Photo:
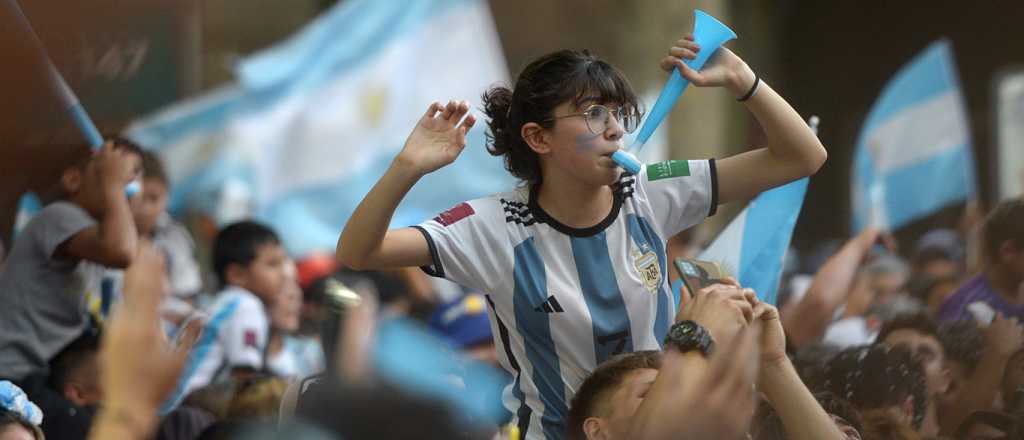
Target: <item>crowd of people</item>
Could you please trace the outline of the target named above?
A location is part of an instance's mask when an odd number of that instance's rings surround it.
[[[60,177],[63,196],[49,203],[19,232],[0,268],[0,439],[471,438],[550,439],[1024,439],[1024,249],[1024,199],[1001,200],[981,221],[928,232],[908,246],[897,246],[890,232],[869,227],[841,244],[820,246],[785,265],[776,305],[727,275],[692,291],[677,283],[671,261],[693,257],[702,245],[691,232],[722,203],[746,200],[771,188],[814,174],[826,160],[827,151],[796,111],[738,56],[723,47],[700,72],[685,66],[701,49],[688,34],[674,43],[660,67],[679,72],[695,86],[722,88],[746,106],[765,132],[768,146],[718,160],[677,160],[648,165],[635,175],[624,172],[611,158],[644,115],[629,82],[617,69],[587,51],[557,51],[531,62],[510,87],[497,86],[483,93],[489,149],[521,183],[511,191],[465,202],[414,227],[387,229],[395,209],[419,178],[456,160],[476,122],[466,101],[430,104],[390,167],[356,209],[331,254],[293,256],[272,227],[250,219],[222,225],[206,246],[166,212],[171,183],[157,156],[127,139],[112,137],[97,153],[85,148]],[[396,321],[410,325],[419,345],[456,361],[440,367],[425,358],[398,357],[388,329]],[[439,375],[444,392],[413,386],[398,376]],[[141,180],[142,193],[126,198],[125,184]],[[482,377],[498,377],[503,390],[496,393]]]

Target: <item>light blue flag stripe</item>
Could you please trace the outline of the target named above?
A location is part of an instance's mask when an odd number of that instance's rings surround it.
[[[730,274],[734,275],[743,286],[755,289],[760,300],[775,304],[784,260],[791,240],[794,228],[802,207],[810,178],[804,178],[760,194],[733,220],[701,255],[700,259],[717,262]]]
[[[760,300],[776,304],[777,293],[785,256],[790,244],[794,228],[802,207],[808,184],[810,178],[804,178],[799,180],[763,193],[757,197],[747,209],[746,223],[741,246],[739,280],[743,286],[754,289],[758,294]]]
[[[853,228],[857,232],[870,224],[895,229],[949,205],[975,196],[976,190],[972,144],[950,42],[941,40],[932,44],[897,73],[885,87],[866,119],[857,141],[852,179]],[[958,139],[962,137],[966,142],[941,151],[905,152],[905,156],[919,155],[910,162],[894,168],[878,169],[880,151],[927,148],[929,146],[905,145],[907,140],[926,139],[935,128],[906,117],[938,99],[952,94],[953,98],[943,112],[964,118],[963,130],[955,133]],[[888,139],[878,139],[879,131],[888,124],[904,122],[908,124],[899,134],[903,142],[884,143]]]

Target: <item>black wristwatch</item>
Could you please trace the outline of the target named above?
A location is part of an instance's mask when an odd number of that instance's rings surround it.
[[[685,353],[694,350],[699,350],[703,355],[708,356],[713,352],[714,346],[714,342],[706,329],[693,321],[685,320],[674,324],[669,330],[665,340],[665,344],[666,348],[673,347],[681,353]]]

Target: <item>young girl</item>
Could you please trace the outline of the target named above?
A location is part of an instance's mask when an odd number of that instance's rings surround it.
[[[623,135],[636,129],[641,118],[635,93],[621,72],[588,52],[562,50],[539,58],[526,67],[512,88],[494,87],[482,96],[490,127],[488,151],[503,158],[507,169],[523,183],[512,191],[460,204],[431,220],[411,228],[386,229],[396,206],[420,177],[453,162],[464,147],[466,134],[476,122],[466,102],[432,103],[383,177],[360,204],[339,238],[337,253],[340,263],[360,270],[417,265],[429,273],[485,292],[501,364],[514,378],[503,398],[526,439],[562,438],[568,402],[581,382],[598,364],[618,353],[659,348],[675,314],[667,276],[666,239],[714,214],[719,203],[748,199],[766,190],[814,173],[826,160],[826,151],[795,110],[733,53],[723,47],[699,73],[685,66],[681,58],[692,59],[700,49],[689,34],[673,46],[661,65],[666,71],[676,67],[696,87],[721,87],[744,102],[768,135],[769,146],[720,160],[667,161],[646,166],[637,176],[622,172],[609,156],[623,146]]]

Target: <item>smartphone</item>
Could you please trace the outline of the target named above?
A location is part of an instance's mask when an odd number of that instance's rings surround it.
[[[676,269],[688,290],[692,294],[708,286],[718,283],[725,275],[720,265],[714,262],[698,260],[683,259],[679,258],[674,261]]]

